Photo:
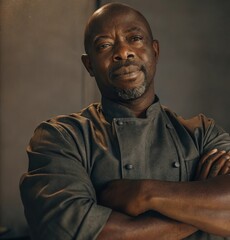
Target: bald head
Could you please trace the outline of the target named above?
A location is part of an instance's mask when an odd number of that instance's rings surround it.
[[[84,41],[84,45],[86,53],[90,52],[89,51],[90,46],[92,42],[92,38],[96,31],[100,31],[99,30],[101,23],[105,24],[108,23],[108,24],[112,21],[115,16],[124,14],[127,15],[131,14],[136,16],[135,17],[143,24],[143,22],[148,31],[151,38],[153,39],[153,37],[151,29],[145,17],[138,11],[125,4],[117,3],[110,3],[103,6],[93,13],[93,14],[89,19],[85,29]],[[122,18],[121,21],[122,23]]]

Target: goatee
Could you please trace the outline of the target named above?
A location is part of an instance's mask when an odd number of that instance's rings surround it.
[[[145,93],[147,85],[146,80],[139,86],[131,89],[125,89],[117,88],[115,87],[114,89],[117,94],[119,97],[120,98],[124,100],[132,100],[136,99],[140,97]]]

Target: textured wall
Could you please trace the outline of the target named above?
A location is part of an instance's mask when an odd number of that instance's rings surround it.
[[[95,87],[93,79],[89,78],[82,65],[80,57],[83,52],[83,32],[86,21],[94,8],[94,1],[90,0],[79,0],[75,1],[71,0],[1,0],[1,61],[0,118],[0,175],[1,179],[0,184],[0,225],[8,226],[14,229],[15,235],[23,232],[26,224],[25,223],[23,211],[19,195],[18,185],[19,179],[22,174],[27,168],[27,157],[25,151],[26,146],[34,130],[38,123],[55,115],[78,111],[84,106],[98,98],[98,93]]]
[[[82,41],[84,25],[94,6],[94,0],[0,0],[1,21],[0,61],[1,72],[0,89],[0,207],[0,224],[12,227],[18,235],[24,232],[26,225],[19,196],[18,183],[20,176],[27,168],[27,159],[25,148],[34,129],[39,122],[54,115],[76,111],[99,97],[93,79],[89,78],[82,66],[80,56],[83,50]],[[161,53],[156,80],[157,93],[161,98],[162,103],[169,106],[181,115],[188,117],[201,112],[216,119],[218,123],[230,132],[229,113],[229,82],[230,70],[229,66],[230,42],[229,21],[230,0],[128,0],[121,1],[139,9],[149,20],[156,38],[160,41]]]

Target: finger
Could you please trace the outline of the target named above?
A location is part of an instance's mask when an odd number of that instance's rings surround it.
[[[210,171],[211,167],[215,161],[217,161],[222,155],[226,153],[225,151],[220,151],[215,153],[211,155],[210,154],[208,158],[206,158],[205,163],[204,161],[201,167],[200,173],[198,177],[199,180],[202,180],[207,178]]]
[[[207,179],[212,166],[213,166],[213,164],[223,156],[226,152],[224,151],[220,151],[216,153],[215,153],[208,157],[204,163],[203,163],[200,174],[200,179]],[[217,168],[216,170],[214,166],[214,171],[217,171]],[[216,168],[218,165],[217,163]]]
[[[229,160],[225,162],[225,164],[222,168],[219,173],[219,175],[223,175],[230,174],[230,158]]]
[[[229,161],[230,157],[229,154],[226,153],[222,155],[219,159],[215,161],[213,165],[212,165],[208,175],[208,178],[214,177],[220,174],[220,171],[223,169],[221,168],[225,168],[224,172],[226,172],[228,167],[228,164],[225,164]]]
[[[196,177],[194,178],[197,178],[200,174],[202,167],[203,164],[206,160],[208,158],[212,155],[216,153],[218,150],[216,149],[214,149],[212,150],[203,156],[200,160],[197,167],[196,172]]]

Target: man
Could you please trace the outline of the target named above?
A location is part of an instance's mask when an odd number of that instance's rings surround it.
[[[154,78],[159,52],[158,42],[153,38],[151,30],[145,18],[137,11],[126,5],[116,3],[105,5],[94,13],[87,24],[85,32],[85,52],[81,59],[90,74],[95,78],[102,95],[102,103],[92,105],[78,113],[67,116],[60,116],[43,123],[37,128],[28,148],[29,161],[29,171],[21,179],[21,193],[27,219],[34,239],[50,240],[55,239],[114,239],[219,239],[229,239],[230,233],[230,186],[229,165],[230,136],[211,120],[202,115],[189,120],[185,120],[177,116],[168,109],[161,106],[154,90]]]

